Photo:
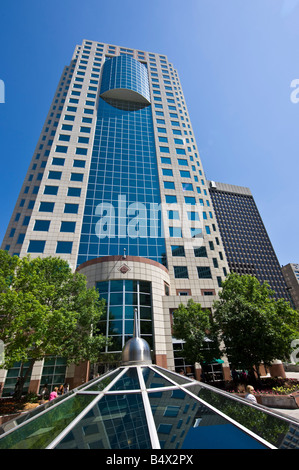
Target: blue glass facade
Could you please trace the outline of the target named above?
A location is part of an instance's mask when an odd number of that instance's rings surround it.
[[[138,312],[140,334],[149,344],[153,349],[152,326],[152,311],[151,288],[151,283],[145,281],[123,280],[107,281],[97,282],[96,287],[100,294],[101,298],[105,299],[106,303],[107,313],[106,318],[100,321],[101,332],[105,335],[110,337],[112,341],[111,345],[106,347],[106,352],[110,352],[121,351],[127,341],[133,336],[134,322],[134,313],[136,308]]]
[[[144,102],[150,103],[150,94],[148,76],[146,67],[138,61],[128,56],[118,56],[104,62],[100,93],[101,95],[113,90],[129,90],[140,95],[139,99],[135,94],[135,100],[140,101],[142,96]]]
[[[158,176],[157,161],[151,105],[143,106],[136,102],[110,99],[108,103],[100,98],[89,177],[78,259],[78,265],[91,259],[103,256],[123,255],[125,249],[127,255],[145,257],[152,259],[161,263],[165,261],[165,241],[162,235],[161,213],[159,207],[161,201]],[[131,71],[133,60],[146,71],[144,66],[131,58],[116,57],[124,62],[122,70],[125,78],[126,64]]]

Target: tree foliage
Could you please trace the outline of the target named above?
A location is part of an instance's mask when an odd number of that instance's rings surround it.
[[[212,334],[211,315],[210,311],[206,309],[202,309],[201,305],[190,299],[187,304],[187,306],[180,304],[177,310],[174,311],[173,316],[173,334],[176,338],[184,341],[183,355],[191,363],[207,361],[208,362],[219,355],[217,338]],[[210,346],[208,347],[208,342]]]
[[[98,333],[98,324],[103,311],[104,305],[95,289],[87,288],[86,277],[79,273],[73,273],[67,262],[59,258],[22,258],[12,257],[6,252],[0,250],[0,339],[5,343],[5,362],[0,367],[10,368],[15,362],[31,362],[27,375],[31,372],[34,362],[41,359],[47,355],[54,355],[63,356],[69,363],[73,362],[77,364],[85,360],[96,361],[100,351],[106,342],[106,338]]]
[[[250,371],[254,369],[258,372],[259,364],[264,363],[267,367],[276,359],[284,360],[289,357],[292,351],[291,341],[298,337],[299,325],[299,314],[283,299],[275,300],[273,293],[266,282],[262,284],[254,277],[250,275],[241,276],[232,272],[224,282],[219,296],[220,300],[214,303],[214,322],[220,339],[224,345],[223,351],[229,356],[231,363]]]

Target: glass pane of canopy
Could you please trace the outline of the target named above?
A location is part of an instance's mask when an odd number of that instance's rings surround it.
[[[229,449],[246,448],[299,448],[299,423],[289,419],[259,405],[250,404],[243,399],[234,397],[230,394],[153,365],[146,366],[132,365],[120,367],[73,390],[67,394],[37,408],[19,419],[6,423],[0,429],[0,449],[9,448],[27,449],[32,448],[89,449],[196,449],[225,448]]]

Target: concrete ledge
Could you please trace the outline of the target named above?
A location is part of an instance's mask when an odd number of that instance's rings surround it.
[[[299,392],[288,395],[282,395],[260,394],[255,394],[257,401],[257,403],[270,408],[291,409],[299,409]],[[241,393],[237,396],[245,397],[245,393]]]
[[[298,408],[298,404],[294,396],[290,395],[282,396],[284,395],[261,395],[256,400],[260,399],[259,403],[265,406],[273,408],[290,409],[296,409]]]

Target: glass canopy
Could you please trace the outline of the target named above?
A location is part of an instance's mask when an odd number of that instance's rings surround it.
[[[5,423],[0,430],[0,449],[178,449],[248,449],[299,448],[299,422],[286,418],[259,405],[251,404],[242,399],[203,383],[195,381],[155,365],[154,364],[121,366],[121,367],[89,382],[50,402],[44,404],[12,421]]]

